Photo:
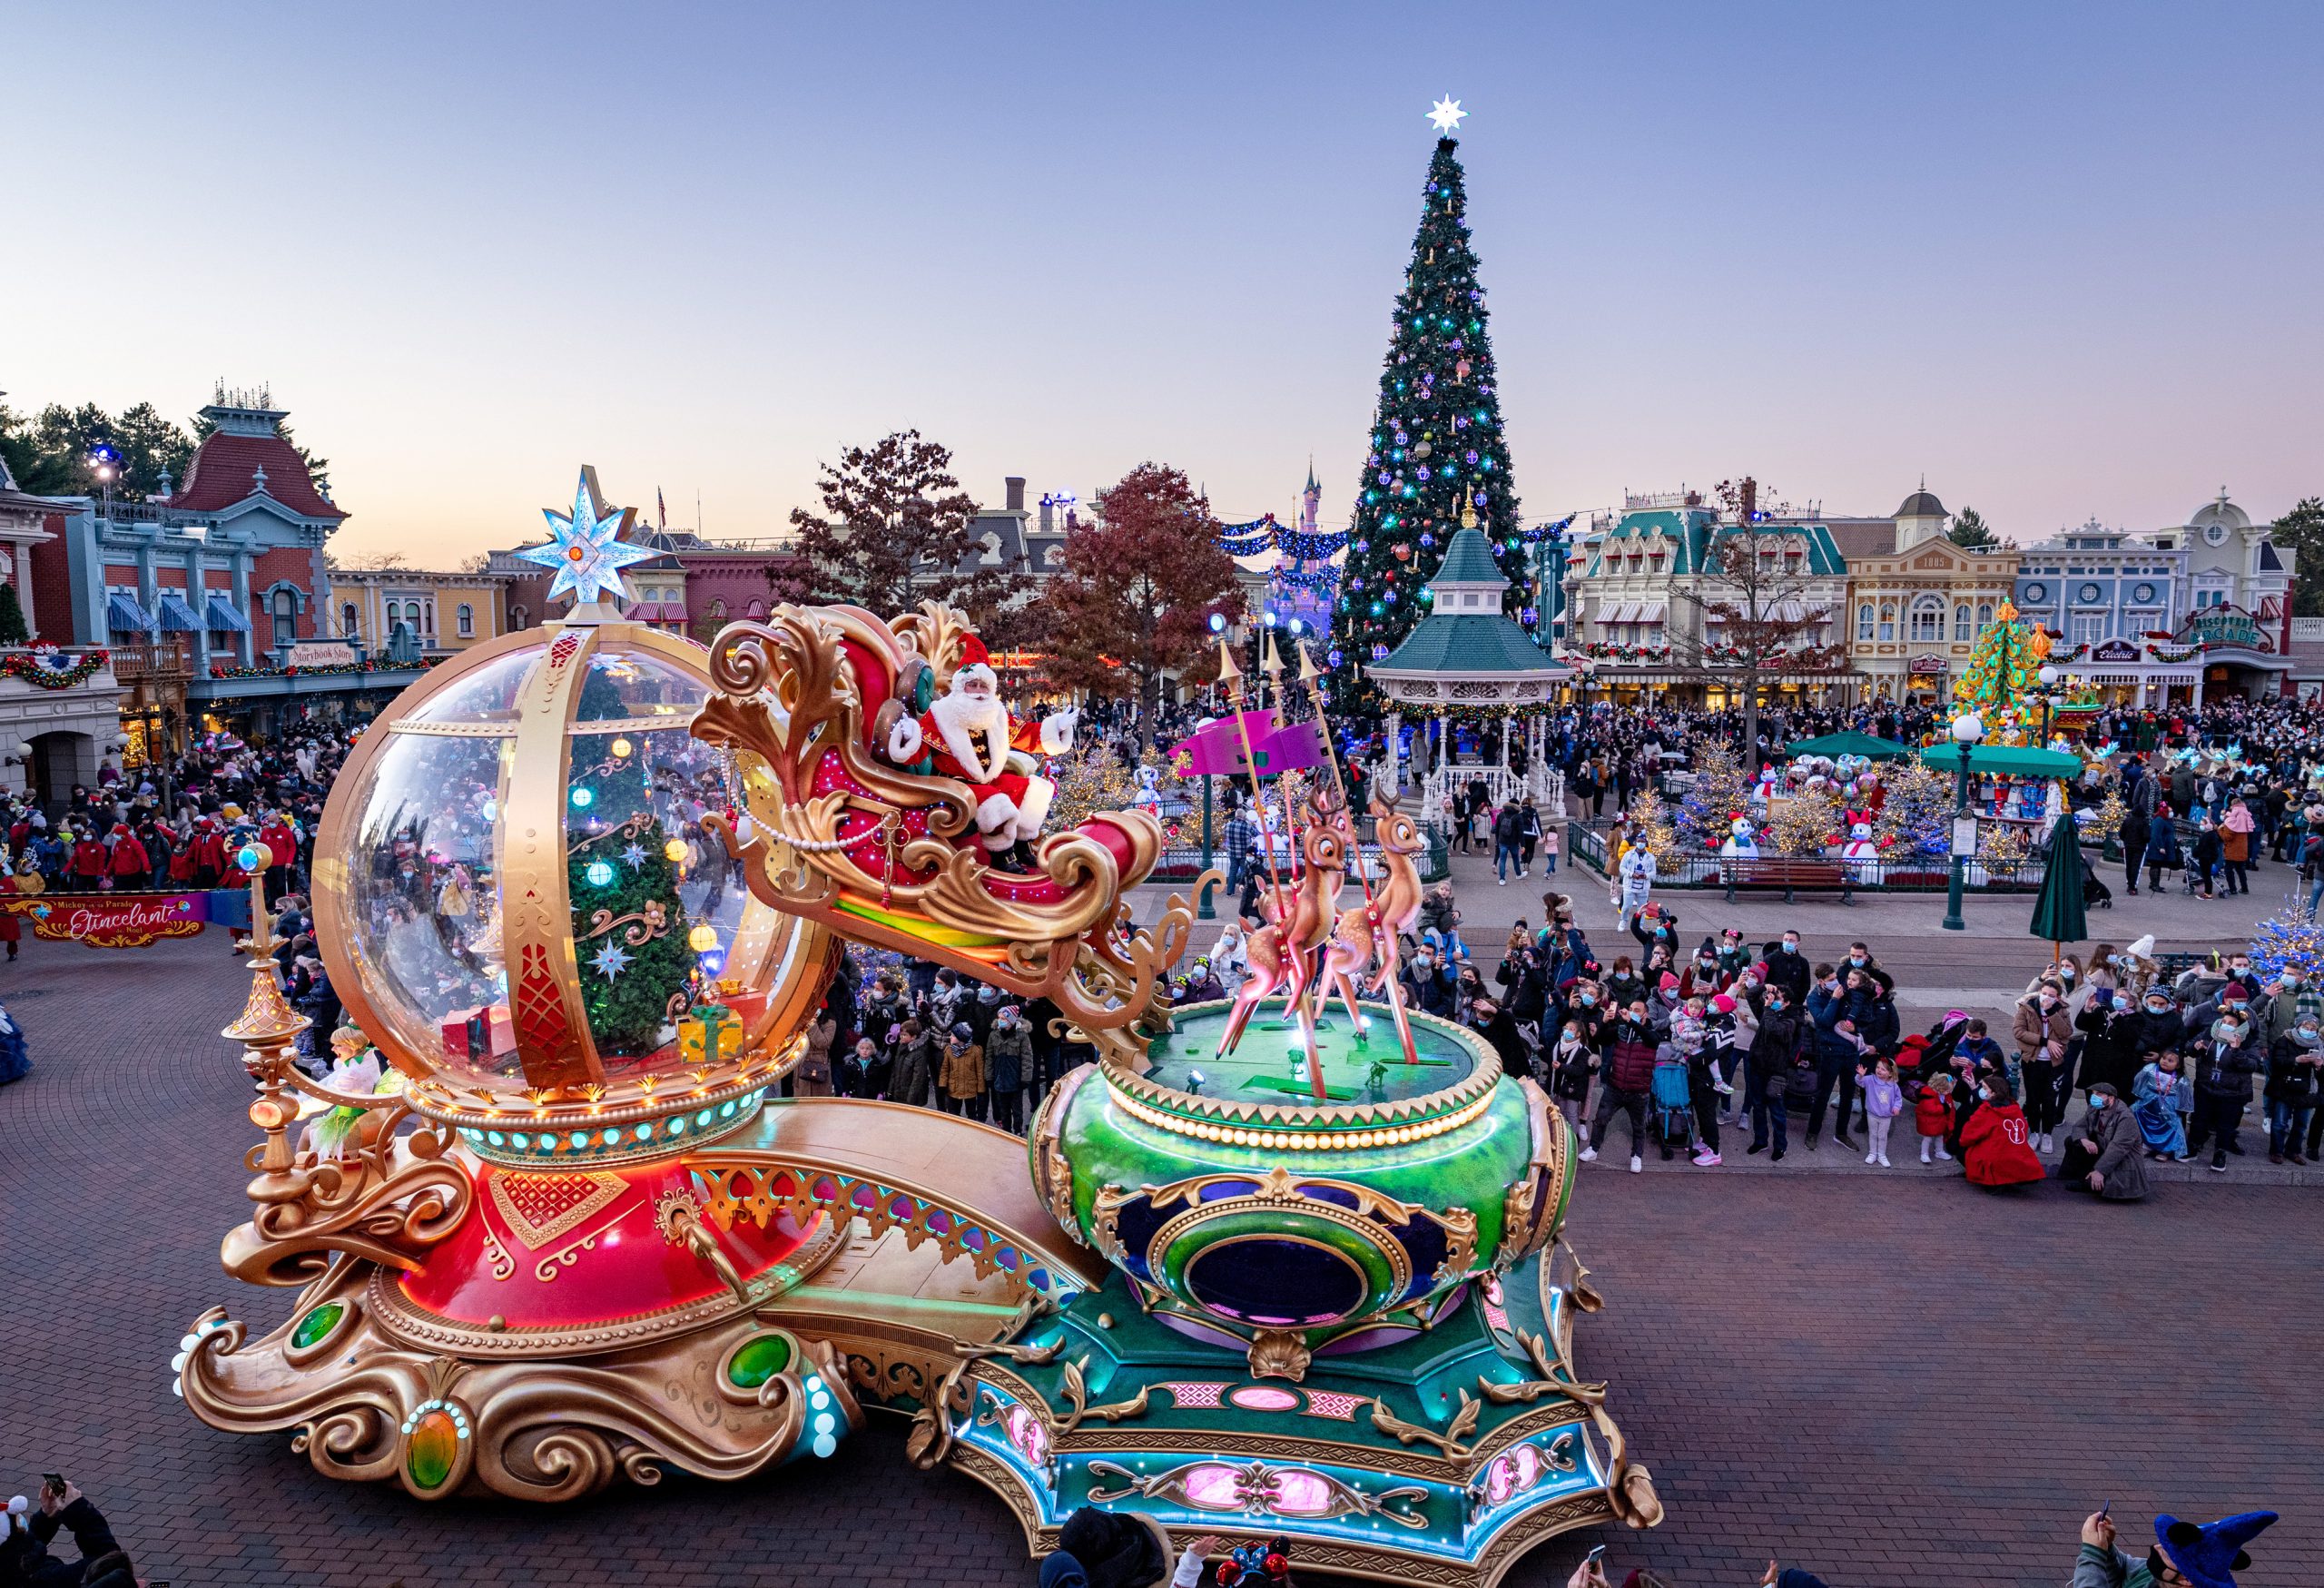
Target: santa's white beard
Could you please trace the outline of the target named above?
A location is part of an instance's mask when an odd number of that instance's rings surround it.
[[[997,697],[976,698],[954,691],[936,699],[930,710],[941,732],[949,753],[966,769],[983,768],[984,779],[996,777],[1004,770],[1009,746],[1007,710]]]

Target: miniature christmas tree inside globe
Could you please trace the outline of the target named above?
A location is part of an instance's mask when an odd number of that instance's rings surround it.
[[[719,751],[692,737],[688,725],[710,688],[698,646],[625,624],[514,635],[447,665],[408,693],[370,729],[334,795],[321,833],[316,902],[326,959],[352,1013],[399,1069],[474,1089],[530,1091],[602,1085],[701,1060],[682,1051],[678,1027],[691,1010],[739,985],[764,991],[771,970],[788,983],[818,970],[795,922],[754,902],[704,816],[730,809],[729,771]],[[726,1039],[725,1058],[762,1032],[747,1019]]]

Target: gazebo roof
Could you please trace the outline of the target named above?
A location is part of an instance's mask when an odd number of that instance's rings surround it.
[[[1517,624],[1501,615],[1473,614],[1433,616],[1423,621],[1393,653],[1367,670],[1376,677],[1385,675],[1460,676],[1488,675],[1536,675],[1547,681],[1562,680],[1570,672],[1534,643]]]
[[[1514,704],[1547,697],[1551,687],[1571,676],[1571,669],[1554,660],[1499,608],[1509,584],[1493,559],[1491,547],[1480,530],[1466,527],[1452,537],[1430,586],[1435,596],[1435,611],[1418,624],[1393,653],[1365,669],[1393,700],[1415,704],[1443,699],[1440,684],[1467,701]]]

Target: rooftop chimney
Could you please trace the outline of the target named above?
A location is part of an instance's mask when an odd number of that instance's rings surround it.
[[[1013,512],[1022,512],[1025,508],[1025,492],[1026,481],[1023,477],[1005,477],[1007,509]]]

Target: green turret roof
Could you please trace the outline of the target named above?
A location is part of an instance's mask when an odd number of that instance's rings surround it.
[[[1432,582],[1436,587],[1451,584],[1488,584],[1505,590],[1509,582],[1494,561],[1490,545],[1481,529],[1462,528],[1452,537]]]
[[[1530,639],[1520,626],[1502,615],[1472,614],[1432,616],[1418,625],[1405,641],[1384,661],[1372,665],[1372,672],[1430,674],[1535,674],[1561,677],[1568,670]]]

